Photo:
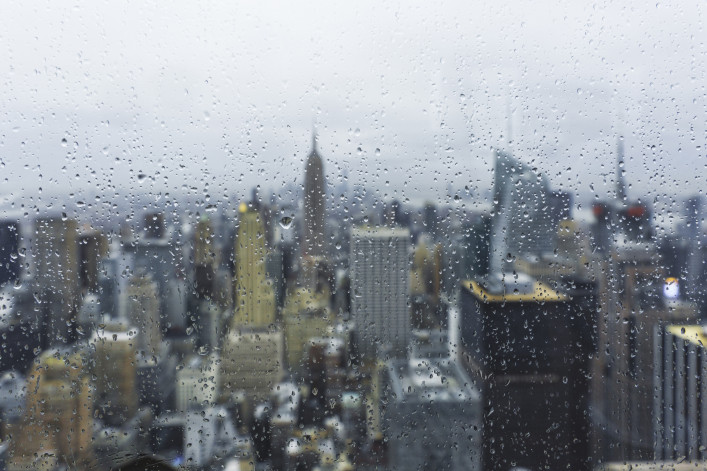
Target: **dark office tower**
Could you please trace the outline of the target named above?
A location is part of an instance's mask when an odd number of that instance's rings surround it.
[[[438,221],[438,214],[436,206],[430,202],[426,202],[424,208],[423,219],[425,227],[424,232],[429,233],[434,239],[437,235]]]
[[[302,250],[303,256],[320,257],[325,256],[325,229],[324,225],[325,217],[325,192],[326,188],[323,170],[323,163],[317,148],[317,136],[313,133],[312,150],[306,162],[304,193],[304,216]]]
[[[620,136],[617,143],[616,170],[615,193],[615,200],[620,203],[626,202],[627,196],[626,187],[624,179],[624,141],[623,136]]]
[[[18,279],[20,270],[19,247],[20,236],[19,231],[19,224],[15,221],[4,220],[6,221],[0,221],[0,286],[9,282],[13,282]]]
[[[108,242],[106,237],[97,230],[89,229],[82,232],[79,236],[79,272],[81,288],[93,293],[98,292],[99,262],[107,255],[108,247]]]
[[[608,202],[597,202],[592,205],[592,210],[595,221],[591,228],[592,236],[592,242],[594,246],[599,253],[606,253],[610,250],[612,243],[612,234],[615,230],[614,225],[614,206]]]
[[[149,213],[144,216],[144,225],[145,237],[151,239],[160,239],[164,237],[165,233],[165,226],[164,215],[161,213]]]
[[[552,197],[547,178],[537,173],[536,169],[530,167],[507,153],[495,150],[496,159],[494,179],[493,216],[491,238],[490,271],[494,273],[511,270],[513,260],[528,255],[538,255],[552,251],[561,215],[548,210]]]
[[[470,225],[465,230],[463,236],[463,244],[461,254],[462,271],[463,277],[460,279],[483,277],[489,274],[489,242],[491,230],[491,217],[487,214],[480,214],[474,218]]]
[[[39,309],[42,314],[45,346],[55,345],[73,341],[79,293],[79,263],[77,238],[78,234],[76,221],[62,217],[46,217],[35,220],[35,236],[33,255],[37,297],[40,303]]]
[[[685,289],[688,298],[697,302],[701,307],[705,305],[705,295],[703,290],[705,275],[705,259],[703,251],[705,241],[702,236],[701,225],[702,216],[701,211],[701,205],[702,201],[700,196],[695,196],[685,200],[685,221],[686,225],[685,236],[685,244],[688,252],[688,256],[686,264]]]
[[[215,272],[217,265],[217,250],[214,239],[214,232],[211,222],[208,217],[204,216],[199,221],[194,232],[194,251],[193,255],[194,271],[194,282],[196,295],[200,298],[211,298],[213,294]]]
[[[687,227],[687,236],[693,238],[697,238],[700,234],[702,210],[702,200],[700,196],[694,196],[685,200],[684,209],[685,207],[685,220]]]
[[[482,390],[483,403],[483,469],[496,470],[523,469],[589,469],[587,444],[589,431],[589,421],[587,413],[587,353],[583,354],[580,340],[582,335],[574,321],[583,309],[567,296],[555,291],[548,285],[523,274],[491,277],[486,285],[473,281],[462,282],[460,297],[462,362],[473,379]]]

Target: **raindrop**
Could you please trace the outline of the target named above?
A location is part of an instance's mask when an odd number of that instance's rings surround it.
[[[285,216],[281,218],[279,222],[281,227],[286,230],[291,228],[293,221],[293,217],[287,216]]]
[[[61,145],[62,147],[66,147],[67,143],[67,139],[66,138],[62,138],[61,141]]]

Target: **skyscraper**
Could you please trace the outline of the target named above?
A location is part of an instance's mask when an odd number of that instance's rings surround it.
[[[243,203],[239,207],[240,217],[235,246],[236,271],[235,278],[236,300],[235,313],[232,324],[235,329],[240,326],[261,327],[266,327],[275,322],[275,306],[274,291],[266,275],[266,252],[264,228],[261,216],[258,211]]]
[[[149,274],[143,273],[132,277],[127,288],[127,300],[126,304],[127,318],[131,325],[136,327],[138,332],[136,341],[138,352],[143,352],[147,355],[155,355],[159,352],[162,339],[162,331],[160,325],[160,318],[159,301],[156,284]]]
[[[35,281],[39,295],[40,311],[44,319],[45,338],[48,345],[55,345],[72,341],[74,333],[79,289],[79,263],[77,238],[78,234],[76,221],[62,217],[38,218],[35,222],[35,238],[34,245]]]
[[[551,211],[553,195],[549,187],[549,183],[546,177],[506,152],[495,150],[496,161],[494,179],[493,221],[490,242],[491,247],[490,262],[491,272],[498,273],[509,268],[514,258],[530,254],[538,254],[551,251],[560,218],[563,216],[563,211]]]
[[[472,378],[481,389],[484,403],[483,426],[483,469],[506,470],[515,467],[533,469],[587,469],[589,422],[586,414],[587,382],[587,355],[582,353],[582,326],[576,319],[584,316],[582,305],[525,274],[492,275],[485,285],[475,281],[462,281],[460,293],[462,360]]]
[[[696,309],[693,304],[666,298],[662,292],[665,275],[653,243],[620,240],[612,246],[607,258],[598,260],[594,269],[599,283],[599,308],[597,312],[598,354],[591,361],[592,374],[591,387],[592,431],[591,444],[595,457],[613,461],[653,459],[653,402],[656,392],[653,385],[655,348],[654,333],[668,324],[690,324],[696,321]]]
[[[615,199],[620,204],[625,202],[627,198],[627,194],[626,187],[623,175],[624,171],[623,169],[624,165],[624,147],[623,136],[619,136],[617,144],[616,176],[615,187]]]
[[[108,253],[108,239],[99,231],[89,227],[83,229],[78,239],[79,249],[78,253],[79,257],[79,274],[81,289],[85,288],[90,292],[94,293],[98,292],[98,273],[99,263]]]
[[[203,216],[197,224],[194,234],[194,251],[193,255],[194,269],[194,283],[196,295],[200,298],[212,298],[215,272],[218,260],[216,255],[217,250],[214,240],[215,235],[211,222],[207,216]]]
[[[409,334],[411,328],[408,301],[410,266],[408,251],[410,232],[406,229],[377,227],[360,227],[352,229],[351,240],[351,268],[352,316],[356,323],[360,353],[374,357],[380,348],[391,348],[391,353],[396,356],[404,356],[408,344]]]
[[[59,464],[71,469],[89,469],[94,466],[91,442],[93,431],[93,397],[87,365],[89,354],[85,348],[76,350],[64,347],[43,352],[37,359],[35,364],[28,375],[28,382],[35,386],[27,388],[26,405],[24,416],[18,425],[17,436],[23,438],[12,442],[13,450],[10,469],[57,469]],[[57,464],[53,467],[43,467],[42,462],[49,459]]]
[[[18,279],[20,271],[20,259],[18,255],[19,250],[20,234],[19,222],[10,220],[0,221],[0,286],[8,282],[14,281]]]
[[[325,255],[325,233],[324,220],[326,187],[323,170],[323,162],[317,148],[317,136],[313,133],[312,142],[312,150],[306,162],[304,192],[304,216],[302,250],[303,256],[320,257]]]

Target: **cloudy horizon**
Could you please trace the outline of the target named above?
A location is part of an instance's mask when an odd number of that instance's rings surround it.
[[[180,3],[167,10],[154,3],[102,3],[68,7],[49,2],[8,4],[0,18],[2,70],[0,159],[4,173],[2,193],[17,198],[83,191],[94,188],[107,195],[132,191],[179,192],[186,186],[208,187],[212,194],[226,194],[260,184],[266,190],[301,181],[315,123],[328,179],[335,185],[345,171],[353,184],[378,188],[391,198],[444,199],[449,182],[456,191],[468,186],[477,197],[488,194],[493,175],[492,147],[511,148],[516,156],[548,175],[553,187],[574,192],[581,202],[608,196],[613,188],[616,138],[623,134],[626,144],[626,178],[631,196],[657,199],[701,193],[707,180],[705,64],[704,3],[696,0],[676,6],[630,2],[583,5],[528,2],[428,4],[356,2],[335,5],[323,1],[307,8],[295,4],[223,5]]]

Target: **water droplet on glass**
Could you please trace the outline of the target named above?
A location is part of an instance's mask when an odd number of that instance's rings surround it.
[[[279,222],[281,227],[284,229],[290,229],[292,225],[293,219],[293,218],[289,216],[285,216],[281,218]]]
[[[67,143],[67,139],[66,138],[62,138],[61,141],[61,145],[62,147],[66,147]]]

